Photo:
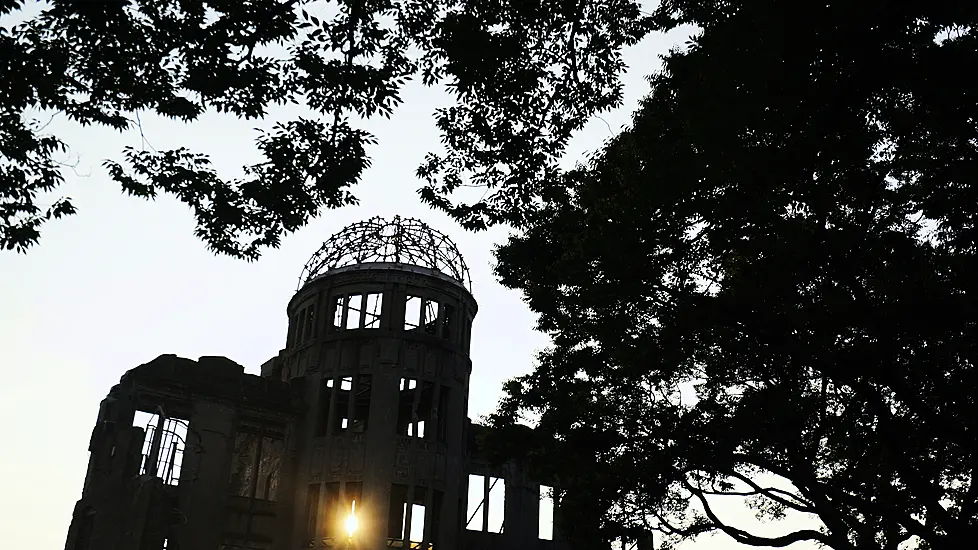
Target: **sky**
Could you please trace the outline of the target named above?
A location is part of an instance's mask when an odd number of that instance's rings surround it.
[[[88,456],[87,446],[101,399],[126,371],[166,353],[194,359],[207,355],[227,356],[253,374],[284,347],[287,325],[286,306],[305,262],[324,240],[350,223],[375,216],[417,217],[455,240],[470,267],[479,311],[473,326],[471,356],[473,363],[469,416],[475,420],[495,409],[504,380],[531,371],[534,352],[548,345],[546,336],[534,331],[535,318],[516,292],[503,288],[492,276],[492,249],[508,235],[504,227],[480,233],[465,232],[444,215],[429,209],[417,198],[415,170],[425,153],[438,147],[439,137],[432,116],[434,109],[449,104],[450,98],[440,90],[410,84],[403,94],[404,102],[390,120],[374,120],[364,124],[379,140],[369,151],[374,163],[354,190],[361,204],[327,212],[252,263],[213,255],[193,236],[194,220],[188,209],[169,196],[150,201],[124,196],[100,166],[104,158],[120,159],[123,146],[144,147],[139,131],[119,133],[102,128],[80,128],[57,116],[49,127],[72,148],[67,159],[78,166],[66,172],[61,194],[72,198],[79,214],[44,225],[40,245],[23,254],[0,252],[0,410],[0,549],[63,549],[72,509],[81,492]],[[184,147],[210,154],[220,174],[231,178],[257,159],[253,128],[296,115],[280,108],[260,123],[207,114],[190,126],[145,115],[141,119],[146,142],[157,149]],[[591,121],[573,141],[563,162],[569,166],[582,160],[626,124],[648,87],[645,77],[659,68],[658,56],[686,39],[682,31],[668,35],[653,35],[625,52],[626,64],[624,105]],[[724,536],[683,544],[683,550],[702,548],[742,548]],[[750,520],[751,513],[733,505],[727,512]]]

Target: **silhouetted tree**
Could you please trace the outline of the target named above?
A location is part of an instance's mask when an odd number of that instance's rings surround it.
[[[206,153],[180,148],[158,151],[127,148],[120,159],[104,162],[109,176],[129,194],[147,198],[167,192],[191,207],[197,220],[196,234],[217,252],[254,259],[264,247],[277,245],[282,234],[296,230],[322,210],[356,202],[350,190],[370,163],[364,148],[374,140],[356,121],[391,114],[407,81],[417,77],[427,85],[445,85],[457,101],[435,113],[444,148],[427,156],[419,168],[422,200],[449,212],[467,227],[476,228],[518,217],[546,174],[551,174],[566,141],[593,113],[620,102],[620,48],[641,38],[649,29],[634,0],[552,2],[539,0],[139,0],[92,2],[55,0],[44,3],[39,15],[26,14],[23,0],[0,0],[0,18],[28,20],[0,28],[0,66],[4,80],[0,109],[0,249],[25,249],[37,242],[43,221],[75,213],[66,197],[45,208],[38,204],[39,194],[54,191],[63,180],[58,156],[69,145],[45,129],[49,115],[61,113],[72,121],[122,130],[132,127],[140,111],[193,123],[208,111],[251,119],[264,117],[272,105],[300,103],[307,114],[257,134],[257,148],[263,160],[244,169],[244,177],[232,180],[215,172]],[[497,190],[473,204],[454,201],[453,192],[461,186],[492,187]]]
[[[978,12],[971,2],[814,2],[665,0],[655,14],[659,29],[689,22],[701,29],[684,50],[671,53],[630,127],[587,165],[551,181],[546,202],[497,253],[500,280],[524,293],[554,345],[541,353],[533,373],[507,383],[507,395],[492,422],[503,430],[528,413],[539,422],[538,441],[528,444],[541,472],[560,480],[570,538],[586,545],[649,529],[672,541],[716,530],[749,545],[778,547],[810,540],[834,549],[964,548],[978,541],[978,369],[978,205],[978,88],[966,74],[978,66]],[[812,515],[822,524],[772,537],[716,516],[717,494],[741,495],[765,518]],[[598,517],[599,530],[576,531]]]

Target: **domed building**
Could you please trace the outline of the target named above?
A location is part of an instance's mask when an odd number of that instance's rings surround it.
[[[166,354],[127,372],[103,401],[90,443],[91,455],[82,496],[76,504],[65,550],[279,550],[307,548],[380,549],[384,548],[554,550],[566,547],[550,529],[553,512],[549,489],[530,478],[518,460],[494,468],[479,454],[474,433],[482,428],[468,421],[471,326],[477,310],[468,269],[454,242],[416,219],[374,219],[348,226],[325,242],[305,266],[298,288],[286,308],[289,328],[284,350],[261,366],[261,376],[245,374],[243,367],[223,357],[202,357],[195,361]]]

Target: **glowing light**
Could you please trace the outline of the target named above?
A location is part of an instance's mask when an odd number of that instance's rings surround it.
[[[355,510],[356,503],[355,500],[352,504],[351,512],[344,521],[344,525],[349,537],[353,537],[358,527],[358,521]]]

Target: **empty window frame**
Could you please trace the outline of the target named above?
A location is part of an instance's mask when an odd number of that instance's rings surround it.
[[[555,492],[553,487],[541,485],[539,497],[539,517],[538,538],[544,540],[553,540],[554,528],[555,496]]]
[[[332,433],[342,433],[349,430],[355,433],[362,433],[366,431],[368,425],[372,384],[372,375],[364,374],[356,376],[356,386],[352,376],[324,380],[321,394],[315,431],[315,436],[322,436],[326,434],[332,416]]]
[[[422,297],[418,296],[408,295],[405,302],[405,308],[404,331],[410,331],[417,330],[421,324],[421,314],[423,302]]]
[[[483,509],[485,498],[484,476],[472,474],[468,475],[468,497],[466,511],[466,519],[465,528],[469,530],[480,531],[484,531]]]
[[[332,314],[331,326],[330,330],[334,332],[342,330],[344,326],[345,300],[344,296],[334,296],[331,302]]]
[[[437,403],[438,395],[435,390],[440,387],[429,381],[423,381],[419,384],[418,380],[410,378],[401,378],[398,401],[398,412],[396,426],[397,435],[428,439],[438,438],[445,429],[441,425],[447,421],[447,415],[438,414]]]
[[[424,537],[424,529],[426,516],[425,509],[425,503],[426,487],[414,487],[412,491],[408,485],[398,484],[392,484],[389,508],[388,533],[389,546],[396,542],[421,542]],[[410,545],[402,544],[399,547],[407,547]]]
[[[369,417],[372,382],[372,375],[366,374],[357,375],[354,397],[351,427],[353,433],[364,433],[367,429]]]
[[[466,518],[466,529],[471,530],[495,533],[503,533],[504,525],[505,499],[505,482],[502,478],[470,474],[468,486],[468,504]]]
[[[357,329],[362,326],[363,300],[363,296],[359,294],[353,294],[346,297],[345,328],[348,330]]]
[[[162,479],[166,484],[178,486],[188,431],[188,421],[177,418],[168,418],[160,414],[160,408],[156,414],[143,411],[135,411],[133,426],[143,428],[144,434],[140,474],[148,473]]]
[[[383,293],[369,293],[364,295],[363,312],[363,328],[370,329],[379,329],[381,325],[381,316],[383,301]]]
[[[455,336],[456,314],[455,309],[453,306],[446,304],[442,304],[440,314],[442,319],[441,322],[441,337],[448,340],[452,340]]]
[[[349,428],[350,422],[350,409],[353,380],[352,376],[337,378],[336,388],[334,388],[334,394],[333,401],[335,402],[332,413],[332,432],[333,434],[346,432]]]
[[[432,335],[436,335],[449,340],[455,339],[456,335],[457,315],[456,308],[450,305],[441,303],[435,300],[419,296],[408,295],[405,304],[405,310],[404,327],[405,331],[414,331]]]
[[[239,431],[236,435],[231,468],[230,485],[230,493],[237,496],[269,501],[277,501],[282,459],[284,452],[284,441],[280,438],[274,438],[247,431]]]
[[[439,309],[439,303],[433,300],[425,299],[424,302],[424,306],[422,309],[422,319],[423,331],[427,334],[437,334],[437,330]]]
[[[392,484],[390,495],[388,525],[388,547],[410,548],[414,549],[423,548],[429,549],[437,546],[437,541],[443,496],[443,492],[418,486],[412,487],[401,484]]]
[[[311,304],[301,309],[293,317],[291,331],[291,344],[295,345],[300,344],[314,337],[315,331],[316,310],[315,304]]]
[[[383,293],[374,293],[342,295],[333,297],[331,301],[332,315],[329,329],[333,332],[343,330],[353,330],[362,328],[371,329],[381,329],[381,317],[383,305]]]
[[[302,341],[304,342],[309,340],[314,336],[315,332],[316,310],[315,304],[311,304],[306,308],[305,317],[305,322]]]
[[[417,431],[416,409],[415,400],[417,396],[417,379],[401,378],[399,386],[396,430],[396,434],[406,436]]]
[[[264,437],[258,456],[258,481],[254,497],[261,500],[270,501],[277,501],[282,461],[284,453],[284,439]]]
[[[494,533],[504,533],[505,492],[505,482],[503,478],[494,477],[490,477],[488,485],[488,504],[484,523],[486,531]]]

